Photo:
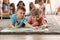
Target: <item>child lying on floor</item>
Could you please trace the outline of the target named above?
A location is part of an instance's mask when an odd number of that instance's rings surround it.
[[[31,11],[31,15],[29,16],[27,22],[28,20],[28,23],[32,25],[34,27],[42,26],[42,30],[43,29],[47,28],[47,25],[45,25],[46,23],[46,19],[45,21],[40,10],[38,9],[32,9]]]
[[[19,28],[24,26],[27,27],[31,28],[36,29],[36,27],[34,27],[31,25],[26,21],[27,19],[25,17],[25,13],[26,11],[24,7],[23,6],[19,6],[17,9],[16,14],[14,14],[12,15],[10,20],[11,20],[10,26],[13,28]]]

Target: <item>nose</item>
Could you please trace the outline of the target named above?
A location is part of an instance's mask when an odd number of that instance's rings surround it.
[[[37,20],[37,18],[34,19]]]
[[[21,15],[24,16],[24,14]]]

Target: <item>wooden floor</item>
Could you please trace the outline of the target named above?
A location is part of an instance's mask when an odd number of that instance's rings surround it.
[[[60,40],[60,35],[0,35],[0,40]]]

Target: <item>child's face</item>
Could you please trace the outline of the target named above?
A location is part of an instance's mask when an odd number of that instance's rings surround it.
[[[36,21],[40,18],[39,17],[38,15],[34,16],[31,18]]]
[[[4,3],[7,4],[8,4],[9,0],[4,0]]]
[[[34,4],[31,4],[31,7],[34,8],[35,7]]]
[[[42,2],[37,3],[40,5],[41,5],[44,3]]]
[[[18,12],[16,13],[19,18],[23,18],[25,14],[25,11],[24,11],[20,9],[16,11]]]
[[[23,6],[23,3],[19,3],[19,6]]]
[[[11,10],[13,10],[13,7],[10,7]]]

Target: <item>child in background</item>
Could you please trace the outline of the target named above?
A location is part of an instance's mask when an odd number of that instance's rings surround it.
[[[18,6],[16,7],[21,6],[25,7],[25,5],[23,1],[19,1],[17,5]]]
[[[15,12],[15,5],[16,4],[12,3],[10,5],[10,15],[14,14]]]
[[[30,2],[29,6],[30,12],[34,7],[35,9],[35,4],[34,6],[33,2]]]
[[[27,19],[30,15],[30,11],[34,8],[35,8],[34,3],[32,2],[30,2],[29,7],[29,13],[24,15],[26,16]]]
[[[2,5],[1,0],[0,1],[0,17],[2,21]]]
[[[9,12],[10,11],[9,6],[9,0],[3,0],[2,9],[3,12]]]
[[[19,28],[25,26],[31,28],[36,29],[36,27],[34,27],[31,25],[26,21],[28,19],[25,18],[25,14],[26,10],[23,6],[19,6],[16,11],[16,13],[11,16],[11,21],[10,26],[13,28]]]
[[[42,12],[43,13],[43,17],[45,17],[45,7],[43,2],[39,0],[38,1],[38,3],[40,7],[39,8]]]
[[[38,9],[32,9],[31,11],[31,15],[29,16],[27,22],[28,20],[28,23],[32,25],[34,27],[42,26],[42,29],[44,29],[48,27],[45,25],[45,21],[43,17],[42,18],[42,14],[40,10]]]
[[[9,0],[3,0],[2,6],[2,10],[3,16],[9,16],[10,10]]]

